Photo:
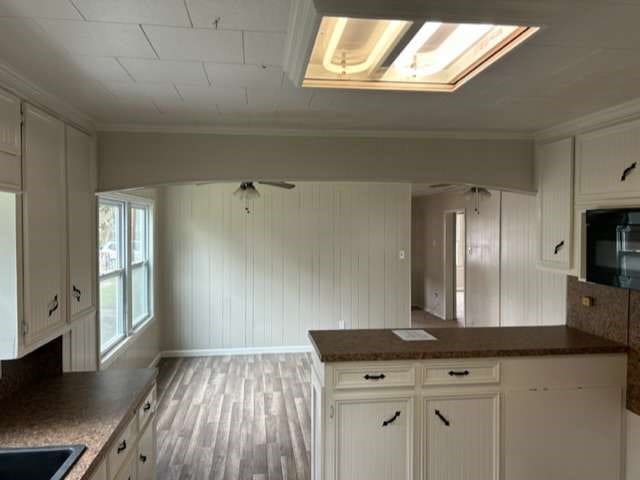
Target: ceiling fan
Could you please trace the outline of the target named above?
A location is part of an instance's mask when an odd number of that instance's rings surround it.
[[[253,183],[257,183],[262,185],[285,189],[290,190],[295,188],[295,184],[282,181],[259,181],[255,182],[251,181],[243,181],[233,194],[233,195],[245,202],[245,211],[247,214],[251,213],[250,206],[251,201],[260,197],[260,194]]]

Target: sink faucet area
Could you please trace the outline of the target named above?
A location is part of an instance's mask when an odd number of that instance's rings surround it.
[[[10,448],[0,449],[0,478],[5,479],[44,480],[62,480],[87,448],[83,445],[67,445],[65,446],[53,446],[29,448]]]

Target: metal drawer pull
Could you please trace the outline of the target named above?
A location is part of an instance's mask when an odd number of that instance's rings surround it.
[[[79,302],[80,302],[82,293],[74,284],[72,287],[73,293],[72,291],[72,296]]]
[[[557,255],[562,247],[564,247],[565,243],[564,240],[563,240],[554,247],[554,255]]]
[[[139,458],[142,463],[146,463],[147,459],[147,456],[142,454],[140,454]]]
[[[401,413],[400,411],[396,411],[394,415],[391,419],[384,421],[383,422],[382,426],[385,427],[393,423],[394,422],[400,417]]]
[[[151,404],[150,402],[146,402],[143,407],[143,411],[146,412],[150,410],[151,408]]]
[[[364,377],[365,380],[382,380],[386,378],[387,377],[383,374],[375,375],[366,374]]]
[[[125,450],[126,450],[127,447],[126,440],[123,440],[119,445],[117,449],[117,453],[119,454]]]
[[[59,306],[58,297],[59,296],[55,295],[53,301],[50,303],[49,304],[48,309],[49,307],[48,315],[49,317],[57,310]]]
[[[449,376],[456,377],[460,377],[469,376],[470,374],[471,373],[467,370],[461,371],[454,371],[452,370],[448,372]]]
[[[444,417],[440,411],[439,410],[435,410],[435,415],[442,421],[445,426],[449,427],[450,425],[450,423],[448,419]]]
[[[627,178],[630,173],[636,168],[637,164],[637,162],[633,162],[630,166],[625,169],[624,170],[621,177],[621,182],[627,181],[626,180]]]

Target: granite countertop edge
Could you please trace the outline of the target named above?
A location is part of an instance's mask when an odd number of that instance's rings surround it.
[[[416,350],[412,348],[419,342],[408,342],[402,345],[410,348],[402,352],[402,347],[384,351],[360,349],[360,351],[350,352],[346,351],[338,352],[326,348],[326,340],[324,349],[319,346],[313,334],[322,331],[310,331],[308,336],[314,351],[321,363],[378,361],[423,360],[516,357],[537,356],[607,354],[626,354],[629,349],[626,345],[614,342],[567,326],[562,327],[515,327],[519,328],[529,328],[533,334],[536,329],[543,330],[553,328],[557,328],[559,333],[576,335],[591,341],[584,345],[580,345],[516,347],[511,348],[507,346],[500,348],[492,346],[463,348],[453,345],[449,351],[445,344],[446,340],[437,345],[438,349],[428,349],[434,344],[426,343],[424,350]],[[347,335],[354,335],[354,332],[367,332],[367,330],[343,330],[331,332],[335,335],[340,335],[340,332],[351,332]],[[426,329],[437,336],[439,329]],[[513,327],[492,327],[503,331]],[[465,329],[472,337],[474,328]],[[391,332],[391,329],[379,330],[379,332]],[[592,339],[598,339],[596,344]]]

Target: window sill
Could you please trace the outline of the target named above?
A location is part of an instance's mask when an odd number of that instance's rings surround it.
[[[114,363],[128,350],[132,343],[135,343],[140,336],[155,322],[155,316],[151,316],[140,324],[132,331],[130,335],[126,337],[112,348],[102,355],[100,361],[100,370],[108,369]]]

